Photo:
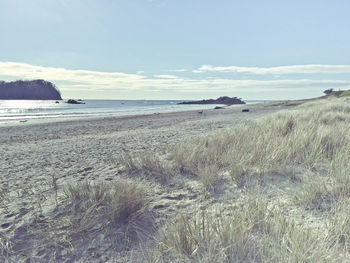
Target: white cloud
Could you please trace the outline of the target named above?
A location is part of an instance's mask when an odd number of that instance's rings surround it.
[[[189,70],[186,69],[175,69],[171,70],[167,70],[170,72],[185,72]]]
[[[250,67],[228,66],[218,66],[204,65],[197,69],[193,71],[194,73],[213,72],[233,72],[240,73],[257,74],[261,75],[266,74],[275,74],[279,75],[286,74],[333,74],[350,73],[350,65],[328,65],[311,64],[307,65],[292,65],[288,66],[266,67]]]
[[[180,77],[173,75],[154,75],[152,76],[156,78],[171,79],[176,79]]]
[[[72,70],[60,68],[37,66],[23,63],[5,62],[0,62],[0,78],[11,79],[43,79],[54,82],[62,91],[63,97],[68,97],[75,92],[83,93],[85,98],[95,98],[96,94],[103,96],[102,90],[114,95],[108,98],[125,98],[136,99],[149,98],[153,99],[182,98],[196,98],[196,96],[205,97],[215,94],[228,95],[244,97],[244,94],[252,94],[256,99],[255,93],[264,93],[266,97],[273,98],[276,92],[286,92],[297,94],[301,98],[305,92],[321,95],[323,90],[328,88],[339,89],[350,89],[350,80],[328,80],[306,79],[271,79],[267,80],[247,79],[243,79],[237,80],[233,79],[216,77],[208,78],[200,78],[196,74],[194,79],[189,77],[184,78],[172,75],[155,75],[152,77],[136,74],[129,74],[118,72],[103,72],[83,70]],[[122,93],[124,97],[120,97]]]
[[[0,62],[0,75],[11,77],[18,79],[43,79],[54,82],[56,81],[60,81],[84,84],[88,86],[91,85],[108,87],[112,87],[120,83],[128,84],[132,87],[132,84],[145,78],[145,77],[138,74],[129,74],[117,72],[103,72],[83,70],[71,70],[62,68],[48,67],[30,65],[30,64],[11,62]]]

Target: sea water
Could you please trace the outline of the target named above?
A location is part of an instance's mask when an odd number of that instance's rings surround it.
[[[0,100],[0,123],[33,119],[58,118],[62,119],[66,118],[85,117],[95,117],[136,115],[145,114],[160,113],[193,110],[213,109],[214,107],[221,105],[206,104],[177,104],[182,101],[174,100],[87,100],[81,101],[86,104],[69,104],[62,100],[57,102],[50,100]],[[263,101],[247,101],[247,103],[254,103],[261,102]]]

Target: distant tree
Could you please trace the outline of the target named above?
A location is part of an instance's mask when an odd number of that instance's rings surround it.
[[[331,88],[332,89],[328,89],[323,92],[323,93],[327,95],[333,92],[333,89]]]

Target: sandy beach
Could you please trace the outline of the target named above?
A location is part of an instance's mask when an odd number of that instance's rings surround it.
[[[14,125],[0,127],[0,152],[2,157],[0,161],[0,179],[2,202],[0,224],[0,232],[3,238],[3,253],[7,239],[12,250],[11,255],[19,261],[28,258],[25,253],[29,253],[37,260],[45,261],[49,258],[46,252],[31,251],[32,241],[28,241],[28,233],[24,229],[32,224],[37,219],[35,203],[40,202],[40,214],[44,217],[50,214],[56,208],[55,193],[58,189],[62,189],[69,183],[86,180],[104,182],[112,181],[123,173],[123,165],[119,161],[124,154],[133,155],[139,152],[150,154],[163,151],[169,147],[185,140],[221,130],[242,123],[261,118],[282,108],[253,105],[231,106],[227,109],[180,112],[134,116],[71,120],[56,122],[49,121],[18,123]],[[250,113],[242,112],[242,108],[250,108]],[[168,211],[178,212],[175,205]],[[55,192],[52,188],[53,181],[57,188]],[[90,258],[86,253],[84,257]]]
[[[239,123],[256,119],[281,109],[280,107],[250,106],[234,106],[226,109],[214,110],[205,110],[201,113],[193,111],[134,116],[96,119],[86,119],[34,124],[29,121],[25,123],[19,123],[13,126],[0,127],[1,141],[1,158],[0,162],[1,172],[1,185],[9,184],[10,189],[11,180],[24,180],[31,183],[37,183],[54,173],[58,178],[67,181],[74,178],[103,179],[114,174],[118,169],[117,161],[121,154],[126,153],[132,154],[142,151],[150,152],[164,149],[186,139],[199,136],[235,125]],[[249,113],[240,112],[242,108],[251,108]],[[89,168],[88,172],[84,172],[85,168]]]
[[[329,98],[310,101],[292,101],[250,105],[238,105],[216,110],[191,111],[132,116],[71,119],[63,121],[41,120],[23,122],[0,126],[0,262],[229,262],[249,259],[253,262],[262,262],[264,257],[271,262],[285,262],[293,258],[302,263],[307,259],[324,259],[328,262],[345,262],[349,258],[345,241],[340,241],[349,227],[347,223],[349,190],[348,185],[348,146],[349,100]],[[280,243],[284,240],[289,240],[287,244]],[[249,107],[249,112],[241,111]]]

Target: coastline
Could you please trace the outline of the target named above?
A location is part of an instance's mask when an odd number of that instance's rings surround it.
[[[161,152],[183,141],[214,133],[233,126],[263,118],[273,113],[291,107],[256,105],[241,105],[218,110],[191,111],[141,115],[95,118],[87,118],[59,121],[44,121],[21,123],[0,127],[0,153],[2,157],[0,161],[1,172],[0,179],[1,190],[6,191],[6,196],[11,200],[10,206],[5,209],[1,208],[0,225],[10,226],[1,230],[0,234],[6,236],[14,235],[16,240],[25,244],[23,250],[30,250],[30,243],[24,242],[28,237],[18,232],[32,222],[33,218],[28,209],[29,203],[37,197],[34,193],[43,192],[40,203],[41,214],[47,215],[53,212],[57,202],[62,196],[55,197],[55,192],[63,190],[68,185],[82,181],[99,182],[110,182],[124,176],[123,172],[124,168],[120,161],[125,155],[132,156],[139,153],[148,153]],[[33,193],[26,196],[18,197],[19,193]],[[242,108],[250,108],[250,113],[242,112]],[[53,191],[51,186],[53,182],[57,186]],[[37,262],[44,262],[46,258],[42,258]],[[88,260],[90,255],[85,255]],[[29,212],[23,214],[24,210]]]
[[[0,126],[0,154],[4,157],[0,159],[1,174],[0,183],[8,186],[10,191],[14,191],[13,186],[18,180],[36,184],[50,177],[50,173],[56,175],[59,181],[63,177],[65,182],[77,179],[81,179],[79,171],[87,167],[94,167],[84,178],[86,179],[95,178],[99,180],[112,176],[120,170],[117,160],[124,154],[133,154],[144,151],[164,150],[170,146],[182,141],[211,133],[243,123],[259,119],[285,108],[280,106],[250,105],[250,113],[245,113],[240,110],[245,106],[233,107],[217,110],[204,110],[202,114],[197,111],[191,111],[153,114],[95,118],[85,118],[60,121],[50,121],[40,120],[36,122],[16,123],[12,125]]]
[[[163,100],[165,101],[147,100],[149,101],[139,100],[132,101],[124,100],[86,100],[86,103],[82,105],[77,105],[65,103],[55,103],[55,101],[31,100],[0,100],[0,126],[6,125],[17,122],[33,122],[37,123],[41,121],[47,122],[58,121],[63,121],[73,119],[94,118],[122,116],[139,115],[145,115],[159,113],[166,113],[188,111],[204,110],[213,109],[217,106],[222,107],[228,107],[220,104],[179,105],[177,101]],[[248,104],[252,104],[261,102],[263,101],[248,101]]]
[[[25,122],[15,121],[0,123],[0,131],[5,135],[0,142],[8,141],[6,134],[14,135],[15,137],[19,136],[23,131],[23,134],[41,132],[41,126],[45,126],[49,130],[57,130],[58,134],[63,130],[70,129],[75,135],[82,134],[102,132],[101,126],[108,132],[113,131],[132,130],[141,128],[152,128],[152,126],[146,127],[151,123],[145,121],[157,121],[159,127],[165,126],[169,128],[176,123],[181,123],[200,122],[203,129],[201,133],[212,131],[211,125],[205,126],[205,122],[212,124],[224,124],[225,128],[231,124],[234,125],[238,121],[249,121],[280,110],[284,108],[289,109],[282,105],[277,106],[260,103],[259,104],[237,105],[228,106],[221,109],[187,110],[181,111],[161,112],[137,114],[117,115],[103,115],[99,117],[95,116],[80,116],[56,118],[29,119]],[[244,108],[251,109],[250,113],[244,113],[240,111]],[[94,128],[86,131],[80,129],[84,127]],[[27,130],[34,127],[40,130]],[[101,129],[94,130],[97,126]],[[38,137],[44,134],[37,134]],[[25,127],[22,131],[20,127]]]

